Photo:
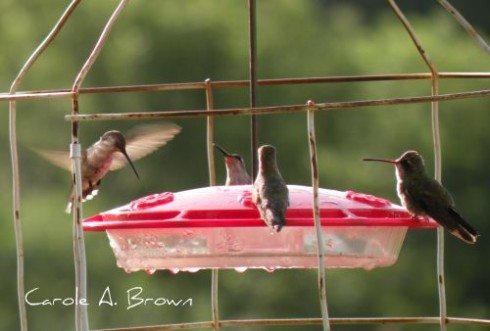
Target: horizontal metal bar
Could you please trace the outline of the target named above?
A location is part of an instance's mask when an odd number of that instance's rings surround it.
[[[0,101],[12,101],[32,99],[49,99],[64,98],[71,97],[74,93],[67,90],[66,92],[50,92],[46,91],[32,92],[21,92],[13,94],[4,93],[0,94]]]
[[[101,329],[92,331],[158,331],[181,330],[199,329],[204,328],[211,328],[214,322],[210,321],[206,321],[204,322],[193,322],[189,323],[169,324],[163,325],[147,326],[137,327],[119,328]]]
[[[409,73],[407,74],[388,74],[366,75],[338,76],[298,78],[268,79],[259,80],[257,85],[264,86],[291,85],[329,83],[354,82],[383,81],[408,80],[414,80],[431,79],[431,73]],[[118,93],[139,92],[154,92],[188,90],[203,90],[207,88],[205,82],[192,82],[188,83],[170,83],[139,85],[118,86],[108,87],[98,87],[80,88],[79,93],[84,94]],[[0,101],[53,98],[71,97],[72,94],[71,89],[58,89],[56,90],[28,91],[19,92],[15,94],[4,93],[0,93]],[[439,78],[446,79],[485,79],[490,78],[490,72],[443,72],[439,74]],[[248,87],[249,80],[234,80],[232,81],[211,81],[211,87],[216,89]]]
[[[483,319],[467,318],[447,317],[447,319],[448,323],[455,324],[461,324],[479,326],[490,326],[490,319]]]
[[[330,318],[330,323],[338,325],[356,325],[379,324],[439,324],[440,317],[368,317],[366,318]],[[312,325],[322,325],[322,318],[292,318],[290,319],[261,319],[239,320],[220,320],[220,326],[224,328],[239,327],[279,326]],[[203,328],[212,328],[213,321],[198,322],[160,325],[151,326],[122,328],[102,329],[95,331],[157,331],[180,330],[185,330]],[[447,320],[449,324],[459,324],[481,326],[486,326],[490,325],[490,320],[452,317],[448,317]]]
[[[303,112],[309,110],[316,110],[316,111],[337,109],[392,105],[399,104],[407,104],[450,100],[485,96],[490,95],[490,89],[484,90],[447,94],[443,94],[435,96],[424,96],[384,99],[338,102],[318,103],[314,105],[293,105],[262,107],[248,108],[236,108],[216,110],[191,110],[169,111],[132,112],[122,113],[103,113],[89,114],[65,115],[65,120],[72,121],[94,121],[117,120],[132,120],[151,119],[174,118],[184,118],[214,116],[248,115],[252,114],[259,115],[278,113],[282,113]]]

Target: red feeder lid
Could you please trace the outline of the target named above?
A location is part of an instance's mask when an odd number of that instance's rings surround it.
[[[140,198],[125,205],[90,217],[84,220],[83,225],[85,231],[103,231],[113,229],[207,227],[259,227],[265,225],[251,199],[252,185],[242,185],[240,186],[218,186],[201,188],[173,193],[169,192],[159,193]],[[437,228],[437,223],[433,220],[414,218],[403,208],[384,199],[369,195],[351,191],[343,192],[319,188],[320,216],[322,226],[392,226],[416,228]],[[313,226],[312,209],[312,188],[298,185],[288,185],[289,191],[290,205],[286,214],[286,226]]]

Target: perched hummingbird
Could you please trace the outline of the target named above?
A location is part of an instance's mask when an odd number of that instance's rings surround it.
[[[472,244],[476,242],[479,235],[475,229],[465,221],[459,213],[455,210],[455,206],[452,198],[450,194],[438,181],[427,175],[423,159],[419,153],[415,151],[407,151],[402,156],[395,160],[377,159],[368,158],[363,161],[375,161],[391,163],[396,166],[397,188],[398,195],[403,206],[414,216],[429,216],[445,228],[452,234],[467,243]]]
[[[130,132],[127,141],[121,132],[114,130],[105,132],[98,141],[86,149],[82,151],[81,160],[82,182],[82,195],[83,201],[92,199],[97,194],[102,178],[106,175],[109,170],[117,170],[129,163],[138,179],[140,178],[132,162],[137,160],[151,153],[164,145],[176,135],[180,132],[181,128],[177,125],[172,123],[157,125],[144,125],[136,127]],[[64,169],[71,171],[71,162],[68,152],[60,151],[34,150],[40,155],[55,165]],[[73,187],[65,212],[70,213],[72,204],[74,197]]]
[[[214,147],[216,148],[224,155],[227,175],[225,183],[226,186],[235,185],[244,185],[251,184],[252,182],[251,178],[247,172],[243,158],[238,154],[231,154],[224,149],[220,146],[214,142]]]
[[[254,183],[252,196],[252,200],[255,204],[262,218],[267,225],[279,232],[286,223],[285,215],[289,202],[289,194],[287,186],[278,169],[276,159],[276,149],[270,145],[263,145],[258,150],[258,160],[259,162],[258,173]]]

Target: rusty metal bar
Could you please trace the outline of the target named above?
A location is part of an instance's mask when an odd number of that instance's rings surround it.
[[[214,117],[210,116],[211,117],[207,117],[207,154],[208,164],[209,182],[210,186],[216,186],[215,158],[213,145],[214,141]],[[212,84],[210,79],[206,79],[205,83],[206,87],[206,106],[208,112],[214,109],[214,100],[213,93]]]
[[[27,314],[24,297],[25,296],[24,275],[24,253],[22,229],[20,214],[20,180],[17,141],[16,118],[16,100],[12,99],[9,103],[9,133],[12,169],[13,205],[13,215],[14,229],[16,241],[17,269],[17,287],[20,330],[24,331],[28,330]],[[28,72],[40,56],[56,37],[63,27],[81,0],[73,0],[68,6],[45,38],[28,58],[12,83],[10,87],[9,94],[14,95]]]
[[[86,260],[84,242],[83,229],[81,229],[82,209],[81,199],[82,195],[81,180],[82,176],[81,165],[81,145],[72,143],[70,146],[70,157],[72,161],[72,177],[74,192],[73,208],[72,209],[74,223],[73,228],[74,263],[75,267],[75,285],[76,297],[86,302],[87,294],[86,267]],[[88,331],[89,329],[87,307],[84,305],[75,305],[75,323],[77,331]]]
[[[163,331],[180,330],[203,329],[209,329],[213,327],[213,321],[206,321],[204,322],[196,322],[186,323],[170,324],[162,325],[146,326],[138,327],[116,328],[105,329],[93,330],[94,331]]]
[[[450,324],[471,325],[476,326],[490,326],[490,319],[483,319],[467,318],[447,317],[447,322]]]
[[[415,32],[410,23],[398,6],[394,0],[387,0],[391,8],[394,12],[397,17],[401,22],[412,40],[419,53],[426,64],[429,68],[433,76],[438,74],[436,69],[432,61],[429,56],[423,48],[416,35]]]
[[[42,92],[44,91],[37,92],[21,92],[18,94],[14,94],[4,93],[0,94],[0,101],[15,101],[22,100],[43,99],[51,99],[71,97],[73,93],[69,92]]]
[[[13,218],[16,246],[17,272],[17,295],[19,314],[20,330],[24,331],[28,330],[26,305],[24,300],[25,292],[24,261],[24,249],[22,228],[22,224],[20,214],[20,178],[18,154],[17,141],[16,118],[16,106],[15,101],[12,101],[9,106],[9,135],[12,171],[13,203]]]
[[[446,0],[437,0],[442,7],[449,13],[453,16],[456,21],[465,29],[468,34],[477,44],[481,48],[486,52],[490,54],[490,47],[483,38],[477,32],[471,24]]]
[[[257,115],[281,113],[303,112],[311,109],[304,105],[287,105],[285,106],[278,106],[247,108],[235,108],[215,110],[210,111],[204,110],[157,111],[147,112],[107,113],[65,115],[65,120],[84,121],[126,120],[156,119],[169,118],[188,118],[210,116],[248,115],[252,113]],[[424,96],[397,98],[355,101],[341,102],[317,103],[314,108],[315,111],[321,111],[338,109],[393,105],[398,104],[408,104],[430,102],[435,100],[442,101],[469,98],[481,97],[490,95],[490,89],[474,91],[446,94],[442,94],[435,96]]]
[[[215,163],[213,143],[214,143],[214,117],[210,116],[207,119],[207,155],[208,161],[209,183],[210,186],[216,186],[216,178]],[[211,308],[213,324],[213,330],[218,331],[220,330],[219,319],[219,297],[218,293],[219,285],[219,269],[211,269]],[[205,79],[206,93],[206,106],[208,112],[214,109],[214,101],[212,88],[210,79]]]
[[[86,300],[87,296],[87,282],[86,259],[84,238],[84,234],[82,226],[82,186],[81,163],[81,147],[78,136],[79,122],[72,120],[72,136],[70,148],[70,156],[72,161],[74,196],[72,209],[73,217],[73,238],[76,292],[78,292],[80,300]],[[101,51],[109,35],[114,24],[129,0],[121,0],[104,27],[93,49],[76,77],[72,87],[72,114],[76,116],[79,112],[79,90],[85,78]],[[89,331],[88,313],[86,305],[75,305],[75,319],[77,331]]]
[[[437,278],[439,299],[440,321],[440,331],[447,331],[447,309],[445,289],[444,258],[444,229],[440,225],[437,230]],[[418,39],[413,28],[408,20],[400,9],[396,4],[394,0],[388,0],[391,7],[403,25],[410,36],[420,55],[432,73],[431,82],[431,95],[436,97],[439,93],[439,82],[437,68],[430,58],[428,54],[424,49]],[[441,182],[441,148],[440,137],[439,114],[439,105],[437,100],[431,101],[431,113],[435,169],[435,179]]]
[[[359,82],[382,81],[416,80],[431,79],[432,73],[411,73],[409,74],[364,75],[350,76],[340,76],[297,78],[273,79],[268,79],[258,80],[257,85],[262,86],[294,85],[307,84],[340,83]],[[190,83],[170,83],[138,85],[103,87],[88,87],[79,89],[79,94],[129,93],[130,92],[160,92],[190,90],[202,90],[206,89],[205,83],[199,82],[192,82]],[[73,93],[70,89],[59,89],[57,90],[27,91],[19,92],[15,94],[4,93],[0,93],[0,101],[61,98],[72,97]],[[439,79],[486,79],[490,78],[490,72],[439,72]],[[214,89],[240,88],[249,86],[249,80],[237,80],[235,81],[212,81],[210,86]]]
[[[109,19],[103,29],[92,51],[84,64],[78,74],[74,82],[72,87],[72,91],[78,93],[79,90],[86,76],[92,67],[99,55],[111,31],[114,24],[117,20],[119,16],[129,1],[130,0],[121,0]]]
[[[430,325],[435,324],[439,324],[441,318],[437,317],[386,317],[340,318],[330,318],[331,325],[361,325],[384,324],[388,325],[421,324]],[[226,328],[272,326],[286,326],[309,325],[322,325],[322,318],[292,318],[290,319],[261,319],[239,320],[224,320],[220,321],[221,327]],[[96,331],[160,331],[181,330],[200,329],[211,328],[213,324],[212,320],[211,321],[197,322],[173,324],[159,325],[139,327],[117,328],[93,330]],[[490,320],[464,318],[448,317],[448,323],[458,325],[490,326]]]
[[[309,146],[311,173],[312,191],[313,211],[313,215],[317,244],[318,270],[318,288],[320,305],[322,317],[323,331],[330,331],[330,327],[328,311],[326,288],[326,275],[325,250],[322,229],[320,221],[319,200],[318,189],[319,191],[319,177],[316,142],[314,114],[314,110],[307,110],[307,134]],[[314,101],[308,101],[307,106],[314,106]]]
[[[258,84],[257,79],[257,36],[256,4],[256,0],[248,0],[249,14],[249,83],[250,103],[250,107],[252,108],[256,107],[257,95],[257,88]],[[250,120],[251,130],[251,145],[252,167],[252,180],[257,176],[257,150],[258,146],[257,129],[257,118],[253,113]]]

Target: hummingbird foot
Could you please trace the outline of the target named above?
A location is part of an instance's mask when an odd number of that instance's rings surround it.
[[[426,216],[413,216],[413,220],[419,222],[431,223],[430,222],[430,217]]]
[[[83,202],[90,200],[91,200],[97,195],[99,190],[97,189],[92,190],[87,196],[84,197]]]
[[[67,204],[66,209],[65,207],[65,212],[66,214],[70,214],[72,209],[72,203],[70,200]]]

